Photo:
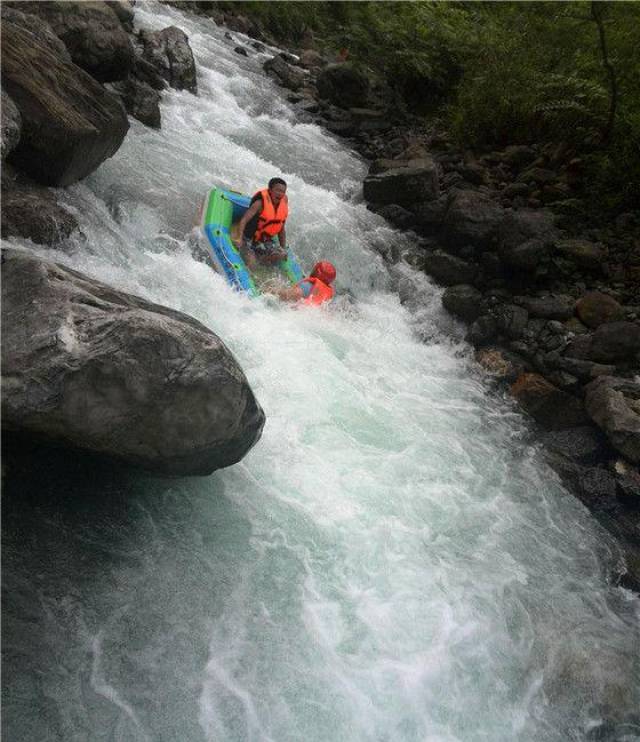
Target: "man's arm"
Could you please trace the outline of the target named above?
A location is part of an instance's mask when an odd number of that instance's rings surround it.
[[[262,202],[259,198],[251,205],[239,221],[238,226],[239,235],[237,243],[241,243],[247,223],[257,214],[262,210]]]
[[[286,231],[284,223],[282,227],[282,228],[278,235],[280,244],[283,250],[286,250]]]

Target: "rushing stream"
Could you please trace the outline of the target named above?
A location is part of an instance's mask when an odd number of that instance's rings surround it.
[[[618,552],[584,507],[564,491],[532,443],[526,423],[507,402],[489,393],[462,343],[451,341],[435,285],[405,269],[421,312],[402,307],[379,252],[386,247],[408,248],[408,240],[365,209],[359,194],[366,165],[314,125],[297,124],[280,91],[260,71],[267,54],[241,57],[215,24],[156,4],[136,4],[136,23],[155,30],[174,24],[187,31],[197,61],[199,94],[165,91],[160,132],[134,122],[121,150],[92,176],[62,193],[60,200],[77,214],[84,236],[45,254],[114,286],[191,314],[218,333],[238,358],[268,418],[262,439],[240,464],[206,478],[164,479],[101,467],[71,477],[37,462],[17,480],[11,476],[4,496],[3,729],[6,742],[66,741],[385,742],[640,740],[640,693],[638,600],[608,580]],[[215,182],[248,193],[262,186],[275,174],[289,181],[289,239],[305,267],[320,257],[336,262],[342,296],[329,311],[292,308],[235,294],[209,267],[192,259],[188,235],[201,198]]]

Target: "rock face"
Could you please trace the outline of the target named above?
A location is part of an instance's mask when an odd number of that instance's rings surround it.
[[[631,461],[635,463],[640,463],[640,384],[608,376],[602,376],[589,384],[586,389],[586,408],[591,417],[605,433],[614,447]]]
[[[20,251],[7,249],[3,253],[2,309],[4,330],[2,339],[3,425],[6,430],[34,434],[62,444],[110,456],[159,472],[184,475],[203,475],[238,462],[260,437],[265,417],[235,359],[217,336],[191,317],[118,291],[71,270]]]
[[[20,114],[17,108],[9,96],[2,89],[1,113],[1,129],[0,152],[2,161],[15,148],[20,139],[22,122]]]
[[[3,85],[20,112],[22,119],[22,134],[19,143],[9,157],[13,162],[41,184],[58,186],[69,185],[95,170],[101,162],[114,154],[120,146],[129,127],[126,113],[119,100],[86,73],[60,56],[51,46],[39,40],[37,35],[5,19],[2,26],[2,65]]]
[[[437,166],[431,158],[427,158],[404,163],[393,163],[397,166],[383,172],[367,176],[363,184],[363,192],[365,200],[380,204],[396,204],[404,206],[426,201],[436,200],[440,196]]]
[[[134,54],[131,42],[116,12],[107,3],[86,1],[79,2],[49,0],[45,2],[20,2],[17,6],[21,12],[36,15],[46,21],[66,46],[74,63],[98,80],[104,82],[124,79],[133,65]]]
[[[196,70],[193,54],[188,42],[188,37],[181,29],[172,26],[159,31],[142,31],[139,37],[143,47],[142,57],[153,66],[163,79],[172,87],[179,90],[185,89],[192,93],[197,94]]]

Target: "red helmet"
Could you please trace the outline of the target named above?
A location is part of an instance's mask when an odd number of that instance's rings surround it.
[[[333,264],[328,261],[321,261],[316,263],[310,275],[317,278],[326,284],[330,284],[336,279],[336,270]]]

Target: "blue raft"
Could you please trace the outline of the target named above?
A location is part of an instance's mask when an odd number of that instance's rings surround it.
[[[252,275],[232,240],[231,229],[238,222],[249,207],[251,201],[250,197],[236,192],[219,188],[211,188],[203,206],[200,227],[210,254],[207,255],[218,272],[224,275],[231,286],[254,297],[261,294],[256,282],[256,276]],[[287,248],[288,258],[276,267],[260,270],[261,277],[264,278],[264,271],[268,271],[269,277],[280,274],[286,278],[293,285],[303,278],[302,270],[290,248]]]

